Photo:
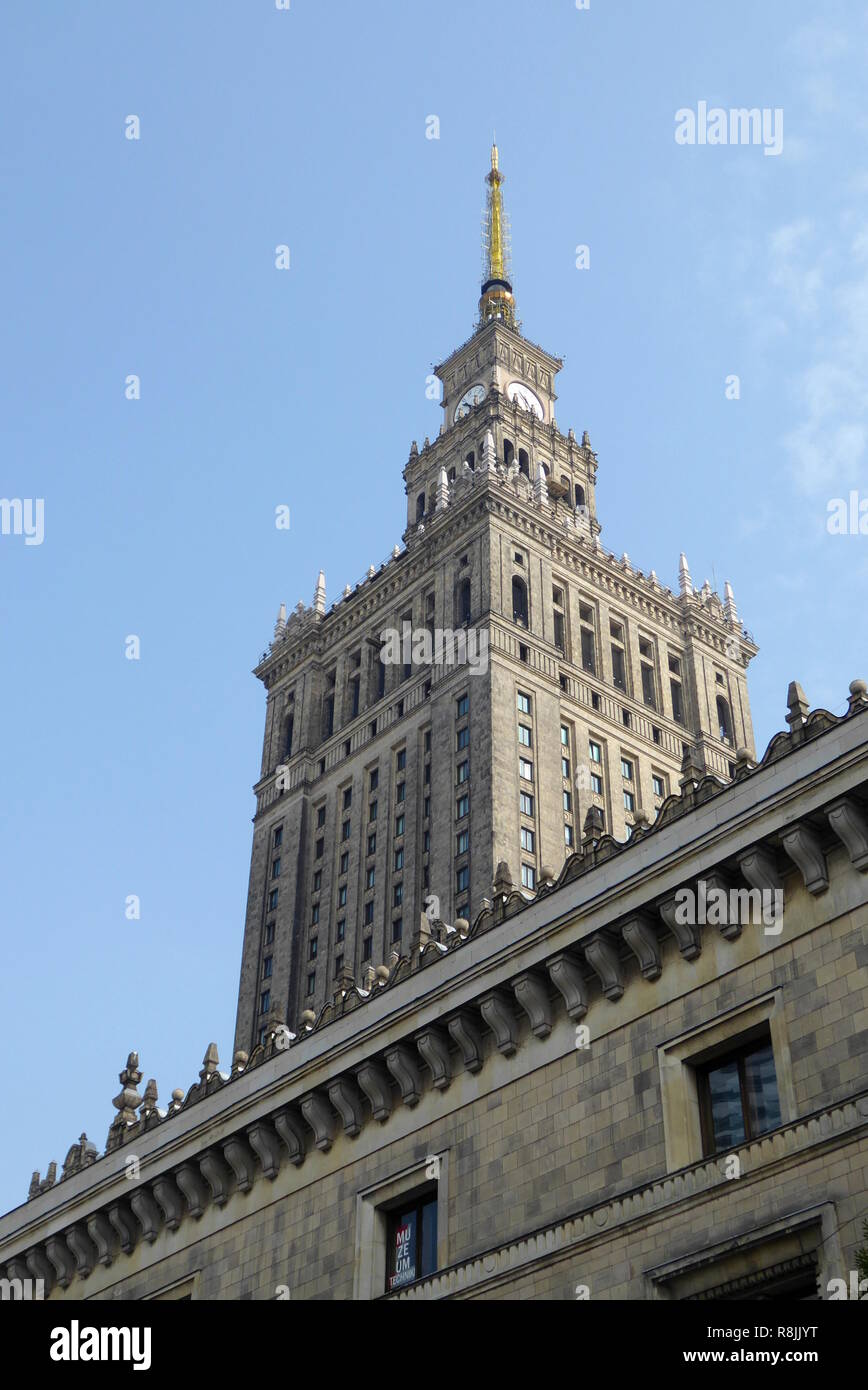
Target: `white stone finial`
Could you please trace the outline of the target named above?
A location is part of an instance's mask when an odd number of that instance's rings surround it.
[[[449,484],[445,467],[441,466],[438,477],[436,492],[436,498],[435,511],[440,511],[448,507],[449,503]]]
[[[726,620],[731,626],[739,626],[739,617],[732,586],[730,582],[726,580],[725,585],[725,598],[724,611]]]
[[[495,444],[492,431],[488,430],[485,436],[482,454],[482,461],[484,470],[490,473],[496,473],[497,469],[497,461]]]
[[[281,603],[279,607],[277,618],[275,625],[274,634],[275,639],[279,638],[285,632],[286,624],[286,607],[285,603]]]
[[[350,597],[352,590],[351,586],[348,582],[343,591],[343,596],[345,599]]]
[[[326,608],[326,585],[324,572],[320,569],[316,585],[314,597],[314,611],[319,614],[324,615]]]
[[[681,596],[689,596],[693,594],[693,587],[689,568],[686,556],[682,551],[680,556],[679,567],[679,585]]]

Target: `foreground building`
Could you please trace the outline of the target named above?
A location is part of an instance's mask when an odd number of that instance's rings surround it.
[[[28,1203],[0,1219],[0,1278],[41,1284],[50,1299],[830,1298],[855,1268],[868,1179],[868,686],[854,680],[844,716],[811,710],[798,684],[789,686],[787,728],[756,761],[744,672],[756,648],[739,623],[733,598],[695,592],[683,560],[678,596],[601,548],[590,444],[559,435],[553,414],[556,360],[519,336],[507,267],[497,154],[490,174],[488,260],[477,333],[440,368],[446,418],[439,440],[409,457],[406,548],[328,611],[321,582],[312,609],[280,616],[274,642],[257,669],[268,692],[234,1058],[225,1074],[212,1044],[195,1085],[164,1108],[130,1054],[103,1156],[82,1135],[58,1174],[33,1175]],[[418,634],[445,631],[477,635],[454,660],[430,661]],[[380,634],[408,618],[410,659],[387,660]]]

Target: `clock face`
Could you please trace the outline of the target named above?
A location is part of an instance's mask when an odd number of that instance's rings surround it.
[[[486,390],[482,384],[475,384],[461,398],[454,411],[453,422],[467,415],[471,409],[480,403],[485,398]]]
[[[512,382],[507,388],[507,394],[509,399],[525,409],[533,412],[540,420],[544,420],[544,410],[541,402],[532,390],[520,382]]]

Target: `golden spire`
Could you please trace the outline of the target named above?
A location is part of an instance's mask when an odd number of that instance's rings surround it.
[[[481,324],[495,318],[516,327],[515,306],[509,274],[508,224],[503,209],[502,185],[505,179],[500,171],[497,145],[493,143],[491,151],[491,167],[486,180],[488,184],[487,205],[484,227],[484,267],[482,291],[479,307]]]

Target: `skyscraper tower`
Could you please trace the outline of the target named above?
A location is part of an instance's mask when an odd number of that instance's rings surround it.
[[[449,923],[476,915],[497,882],[512,881],[529,894],[591,835],[624,839],[639,821],[651,820],[678,785],[684,762],[727,780],[740,746],[755,753],[745,671],[757,648],[741,625],[729,583],[722,601],[706,582],[697,593],[682,554],[677,594],[602,546],[596,503],[597,459],[587,434],[561,433],[555,418],[555,380],[563,362],[524,337],[516,316],[497,146],[487,178],[483,277],[476,331],[435,370],[442,385],[443,422],[435,442],[412,446],[404,472],[408,516],[403,545],[329,607],[321,572],[311,606],[279,611],[272,644],[255,670],[267,693],[236,1030],[236,1047],[250,1049],[276,1009],[292,1026],[306,1009],[317,1013],[341,986],[408,949],[427,913]]]

